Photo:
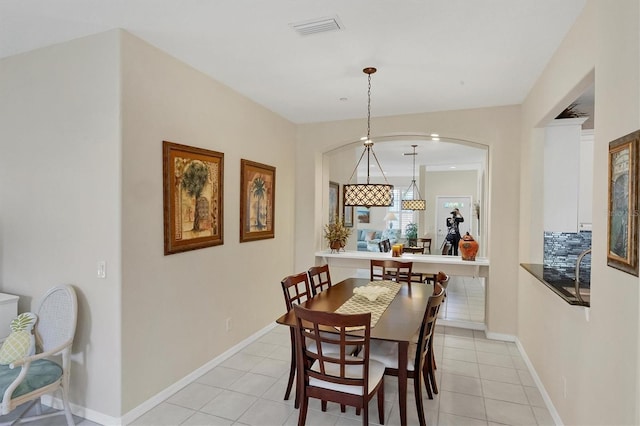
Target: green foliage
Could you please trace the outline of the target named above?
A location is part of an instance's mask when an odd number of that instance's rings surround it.
[[[182,188],[191,196],[197,199],[199,198],[203,190],[209,175],[208,169],[202,162],[196,161],[192,161],[189,165],[184,174],[182,180]]]
[[[417,239],[418,229],[418,225],[415,223],[408,223],[405,228],[405,235],[407,239]]]

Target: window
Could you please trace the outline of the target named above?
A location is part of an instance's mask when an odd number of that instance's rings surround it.
[[[401,206],[402,197],[409,198],[413,197],[412,191],[408,191],[403,194],[403,190],[397,189],[394,188],[394,201],[393,205],[388,208],[388,212],[394,213],[397,219],[389,222],[393,229],[401,229],[401,236],[404,237],[405,229],[406,225],[409,223],[415,222],[414,216],[415,212],[411,210],[400,210]]]

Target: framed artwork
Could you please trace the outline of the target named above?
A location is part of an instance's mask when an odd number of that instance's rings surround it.
[[[241,170],[240,211],[240,243],[263,239],[274,238],[275,212],[275,193],[276,171],[275,167],[247,160],[241,158]]]
[[[353,206],[344,206],[344,193],[345,189],[343,184],[343,222],[345,227],[353,227],[354,225],[354,211]]]
[[[223,179],[224,153],[163,141],[163,186],[164,218],[164,254],[166,255],[223,244]]]
[[[339,208],[340,204],[339,202],[340,184],[333,182],[329,182],[329,223],[335,223],[339,218]]]
[[[357,209],[357,215],[358,223],[370,223],[370,208],[366,207],[358,206]]]
[[[638,217],[640,213],[638,202],[638,151],[640,147],[640,130],[610,142],[609,147],[608,202],[607,265],[638,277],[639,270],[638,265]]]

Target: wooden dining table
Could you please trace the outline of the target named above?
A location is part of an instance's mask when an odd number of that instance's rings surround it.
[[[433,287],[421,283],[403,284],[397,294],[371,330],[371,338],[389,341],[398,343],[398,374],[399,406],[401,425],[407,425],[407,381],[408,349],[413,338],[420,328],[429,298],[432,294]],[[334,312],[345,302],[353,296],[353,289],[359,286],[364,286],[371,282],[369,279],[357,278],[348,278],[321,292],[301,305],[308,309],[330,312]],[[279,324],[295,328],[295,316],[293,311],[289,311],[275,321]]]

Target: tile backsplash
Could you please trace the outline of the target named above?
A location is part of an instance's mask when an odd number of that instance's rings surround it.
[[[589,230],[576,233],[544,232],[544,257],[543,259],[545,268],[552,268],[564,275],[575,278],[575,268],[578,256],[585,250],[591,248],[591,240],[592,234]],[[590,282],[591,259],[591,255],[589,254],[583,258],[580,270],[581,282],[584,283]]]

